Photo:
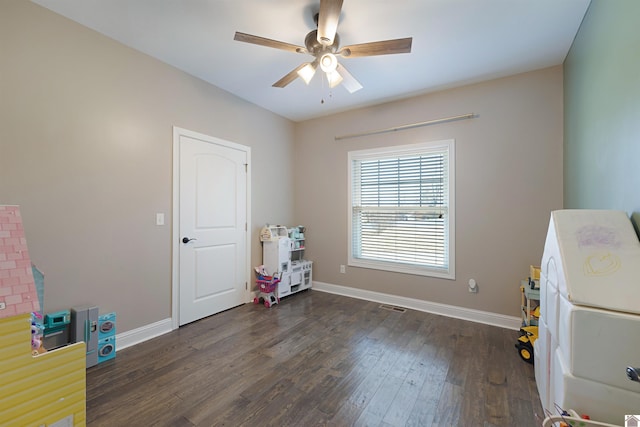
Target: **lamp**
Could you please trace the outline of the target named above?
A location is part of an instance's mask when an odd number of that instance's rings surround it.
[[[342,82],[343,78],[337,71],[338,63],[337,59],[335,55],[331,53],[326,53],[321,56],[319,61],[321,69],[325,72],[330,88],[334,88]]]
[[[337,59],[334,54],[330,53],[326,53],[320,57],[320,65],[322,70],[327,74],[336,70],[337,64],[338,64]]]
[[[308,63],[303,67],[299,70],[297,72],[298,76],[308,85],[315,74],[317,68],[318,62],[316,59],[314,62]]]

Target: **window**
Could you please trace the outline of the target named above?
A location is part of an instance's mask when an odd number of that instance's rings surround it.
[[[451,279],[455,279],[454,262],[454,140],[349,152],[350,207],[349,218],[349,265]]]

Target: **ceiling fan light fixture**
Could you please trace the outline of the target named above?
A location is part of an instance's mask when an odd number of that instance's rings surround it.
[[[310,54],[314,60],[299,65],[272,85],[273,87],[284,88],[299,77],[308,85],[316,73],[319,65],[332,89],[341,83],[350,94],[362,89],[362,84],[350,74],[344,66],[338,62],[337,55],[343,58],[385,55],[411,52],[412,38],[392,39],[358,44],[340,47],[340,39],[337,29],[342,11],[343,0],[319,0],[320,8],[314,18],[317,28],[307,33],[304,40],[304,47],[284,42],[241,32],[235,32],[234,40],[301,54]]]
[[[338,63],[337,59],[335,55],[331,53],[327,53],[323,55],[322,55],[320,59],[320,65],[322,70],[326,73],[334,72],[335,71],[338,64]]]
[[[304,67],[297,71],[298,76],[308,85],[314,76],[317,68],[317,62],[315,61],[311,63],[307,63]]]
[[[329,85],[330,88],[333,88],[340,84],[343,80],[343,78],[338,72],[334,70],[326,73],[327,78]]]

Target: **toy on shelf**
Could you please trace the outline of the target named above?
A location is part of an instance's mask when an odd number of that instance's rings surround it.
[[[42,323],[42,315],[37,312],[31,312],[31,341],[32,355],[36,356],[37,355],[46,352],[46,350],[43,345],[43,339],[44,327]]]
[[[540,267],[530,265],[530,270],[528,279],[528,283],[530,287],[530,289],[539,289],[540,287],[540,275],[541,271]]]
[[[537,326],[540,315],[540,306],[538,305],[532,310],[525,307],[523,307],[523,315],[525,319],[525,321],[523,321],[522,326]]]
[[[260,236],[260,241],[262,242],[277,241],[279,238],[288,236],[288,231],[286,227],[279,225],[273,225],[267,224],[261,229]]]

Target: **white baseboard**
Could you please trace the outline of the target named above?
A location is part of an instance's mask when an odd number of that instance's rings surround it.
[[[172,318],[168,318],[157,322],[132,330],[121,333],[116,335],[116,351],[118,351],[143,342],[172,331]]]
[[[392,305],[469,321],[515,330],[519,330],[521,323],[521,319],[514,316],[510,316],[450,305],[421,300],[365,290],[326,283],[314,281],[312,288],[313,290],[336,294],[355,298]]]

